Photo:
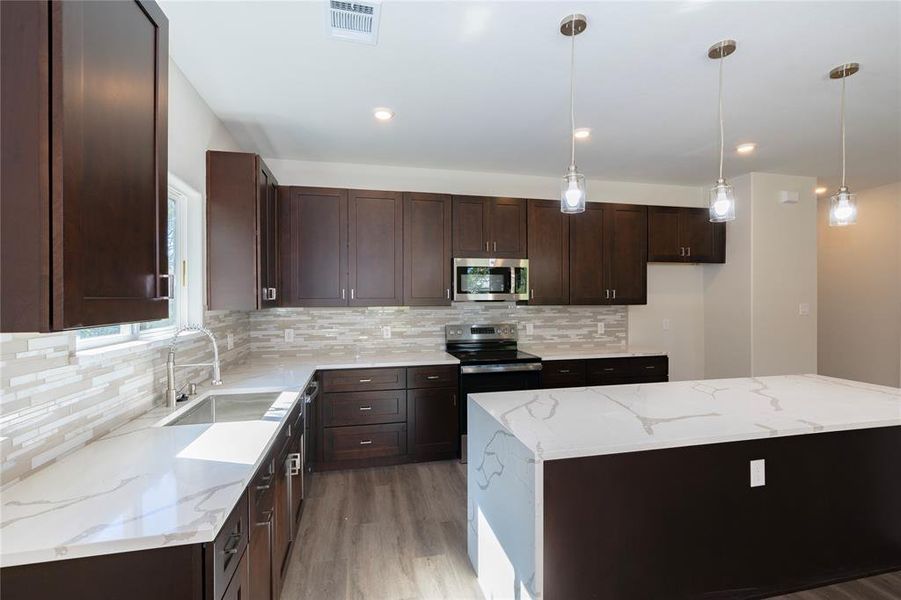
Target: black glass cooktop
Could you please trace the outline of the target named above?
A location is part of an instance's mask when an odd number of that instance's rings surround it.
[[[539,362],[541,359],[537,356],[524,352],[513,349],[493,350],[489,349],[481,350],[476,349],[460,350],[448,349],[448,352],[460,360],[462,364],[494,364],[532,362]]]

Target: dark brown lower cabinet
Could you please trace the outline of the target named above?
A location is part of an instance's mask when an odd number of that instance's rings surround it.
[[[458,395],[458,389],[454,388],[431,388],[408,390],[407,395],[409,419],[407,451],[416,459],[427,459],[436,460],[456,457],[459,441]]]
[[[249,600],[250,596],[250,587],[249,582],[250,578],[249,569],[249,562],[246,552],[241,558],[236,571],[232,579],[221,597],[221,600]]]
[[[668,382],[668,356],[649,356],[642,357],[605,358],[578,360],[551,360],[542,362],[542,388],[560,388],[638,383]]]
[[[250,536],[248,550],[249,576],[249,586],[251,597],[255,600],[273,600],[272,579],[272,549],[273,527],[273,495],[270,491],[264,495],[264,501],[256,506],[251,512]]]

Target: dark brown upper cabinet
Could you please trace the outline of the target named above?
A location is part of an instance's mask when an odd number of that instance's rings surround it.
[[[530,304],[561,305],[570,303],[570,217],[560,211],[559,201],[537,200],[528,200],[528,252],[529,264]]]
[[[348,260],[348,192],[342,189],[295,187],[280,187],[278,191],[278,248],[281,289],[281,306],[347,306],[349,297],[347,264]]]
[[[451,243],[452,221],[452,201],[449,195],[417,193],[404,193],[404,275],[404,305],[432,306],[449,305],[451,301],[451,291],[452,277],[451,270],[452,256]]]
[[[350,292],[349,306],[390,306],[403,304],[403,195],[399,192],[360,190],[349,190],[348,195],[348,272]]]
[[[650,206],[648,210],[648,261],[656,262],[725,263],[725,246],[726,232],[725,223],[710,223],[708,208],[670,207]]]
[[[207,151],[207,305],[209,309],[248,310],[276,306],[278,299],[276,241],[276,200],[277,182],[261,158],[257,154],[233,152]]]
[[[168,21],[155,2],[2,2],[2,11],[2,215],[0,327],[4,331],[46,331],[160,319],[167,316],[170,279],[167,270],[167,175]],[[119,91],[127,88],[127,99]]]
[[[468,258],[527,258],[527,202],[521,199],[462,196],[454,196],[453,205],[453,253],[455,257]]]
[[[583,305],[590,304],[646,304],[647,224],[647,210],[646,206],[597,203],[588,203],[585,213],[570,216],[570,303]]]
[[[639,205],[626,205],[612,204],[605,207],[607,214],[606,222],[608,251],[607,256],[607,286],[610,290],[610,304],[647,304],[647,207]]]

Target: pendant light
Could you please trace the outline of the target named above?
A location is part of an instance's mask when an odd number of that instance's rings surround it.
[[[846,185],[846,161],[845,138],[845,79],[859,71],[859,63],[848,63],[832,69],[829,74],[830,79],[842,79],[840,119],[841,129],[842,173],[841,185],[837,193],[830,198],[829,226],[845,226],[855,224],[857,214],[856,195],[851,193]]]
[[[724,59],[736,50],[736,42],[732,40],[723,40],[710,47],[708,51],[708,58],[719,61],[719,78],[718,111],[720,144],[719,161],[719,176],[714,187],[709,192],[709,221],[714,222],[720,222],[731,221],[735,219],[735,203],[733,187],[726,183],[723,173],[724,151],[723,87],[723,67]]]
[[[587,192],[584,175],[577,168],[575,162],[574,91],[574,55],[575,37],[587,29],[587,21],[584,15],[575,13],[566,17],[561,21],[560,30],[563,35],[571,38],[570,85],[570,118],[571,158],[570,164],[562,180],[561,191],[561,213],[581,213],[585,211]]]

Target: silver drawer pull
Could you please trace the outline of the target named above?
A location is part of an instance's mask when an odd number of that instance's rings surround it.
[[[608,367],[609,368],[604,368],[604,371],[610,372],[615,370],[614,368]]]
[[[230,555],[237,554],[241,539],[241,535],[238,531],[229,535],[229,540],[234,542],[222,550],[223,554]]]
[[[360,406],[359,409],[361,411],[369,411],[373,408],[370,406]]]
[[[440,378],[440,376],[436,375],[429,375],[431,376],[427,376],[427,380],[436,380]]]
[[[652,369],[650,370],[657,368],[654,366],[645,366],[645,369]]]
[[[565,373],[570,373],[570,370],[568,369],[559,369],[558,372],[562,374]]]
[[[360,445],[370,445],[372,444],[372,440],[362,440],[361,442],[360,440]]]
[[[367,378],[365,379],[359,379],[359,383],[368,383],[372,381],[372,379],[371,378]]]

